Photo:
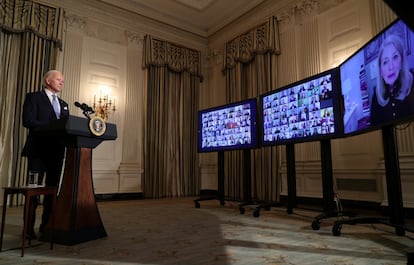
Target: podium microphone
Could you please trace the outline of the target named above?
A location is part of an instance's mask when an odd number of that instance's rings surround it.
[[[82,103],[80,103],[77,101],[75,101],[74,104],[75,106],[81,108],[83,111],[83,108],[81,104]]]
[[[75,100],[74,105],[82,110],[84,115],[88,118],[90,118],[89,115],[95,112],[91,107],[84,103],[82,103],[82,104],[77,101],[76,102]]]

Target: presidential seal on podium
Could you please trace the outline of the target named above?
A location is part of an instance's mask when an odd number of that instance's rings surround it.
[[[97,115],[93,117],[92,117],[89,122],[89,128],[92,134],[96,136],[100,136],[104,134],[106,130],[106,125],[105,120],[101,117]]]

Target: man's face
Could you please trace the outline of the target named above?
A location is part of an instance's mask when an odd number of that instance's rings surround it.
[[[46,79],[46,83],[47,87],[55,93],[57,93],[61,92],[64,83],[64,79],[62,74],[57,72],[54,72],[50,77]]]

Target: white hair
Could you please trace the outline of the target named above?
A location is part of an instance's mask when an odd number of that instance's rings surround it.
[[[50,70],[44,75],[43,82],[43,83],[46,87],[47,85],[46,80],[51,78],[53,75],[57,74],[61,74],[61,72],[57,70]]]

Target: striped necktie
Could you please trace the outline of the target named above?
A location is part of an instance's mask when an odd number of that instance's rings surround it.
[[[59,119],[60,118],[60,114],[59,103],[57,99],[57,97],[54,93],[52,96],[53,97],[52,102],[53,108],[57,118]]]

